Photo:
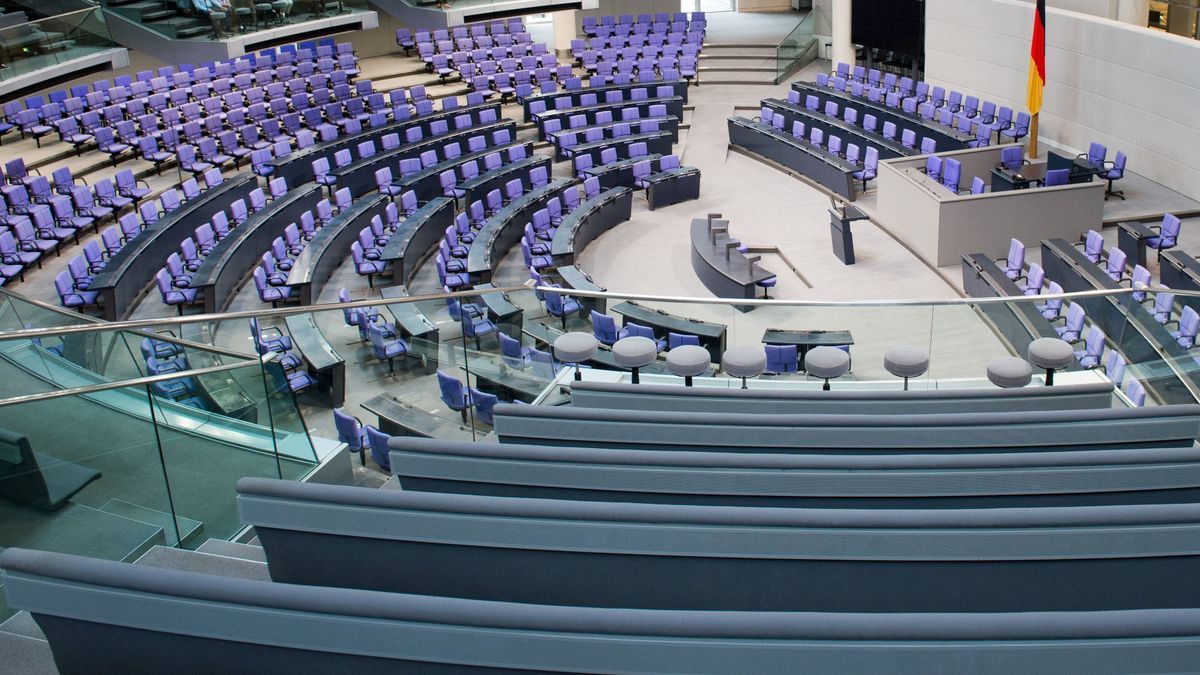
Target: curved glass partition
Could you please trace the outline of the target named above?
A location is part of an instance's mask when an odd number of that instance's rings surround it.
[[[806,302],[655,297],[604,292],[576,267],[558,270],[567,287],[487,285],[461,292],[411,296],[405,286],[386,287],[373,299],[327,305],[108,324],[0,292],[0,544],[129,559],[153,544],[194,546],[211,537],[232,538],[239,530],[233,484],[244,475],[302,479],[333,455],[382,481],[388,476],[386,437],[398,434],[481,441],[490,434],[492,406],[501,401],[553,406],[570,401],[570,381],[632,382],[633,372],[620,366],[610,344],[630,334],[653,337],[661,351],[638,370],[639,382],[684,386],[685,379],[671,374],[666,357],[678,345],[696,344],[710,353],[708,374],[692,378],[692,386],[740,388],[744,382],[721,373],[722,354],[732,346],[764,350],[768,372],[744,383],[750,389],[821,389],[825,382],[806,373],[805,355],[818,346],[837,347],[849,354],[849,371],[830,382],[831,389],[933,389],[989,387],[988,364],[997,357],[1024,356],[1034,338],[1062,336],[1072,343],[1076,359],[1054,375],[1055,383],[1114,382],[1116,407],[1200,401],[1200,369],[1191,347],[1200,328],[1200,294],[1139,288],[1069,294],[931,301]],[[929,354],[928,371],[904,381],[884,368],[884,353],[900,344],[918,347]],[[594,356],[577,365],[556,359],[553,342],[566,332],[585,332],[601,342]],[[349,433],[334,420],[337,407],[351,420]],[[1032,386],[1045,384],[1046,374],[1034,371]],[[363,437],[362,452],[343,453]]]
[[[23,12],[14,13],[19,22],[0,21],[0,62],[4,67],[0,69],[0,81],[28,74],[46,67],[117,47],[111,36],[100,8],[89,7],[30,21],[23,21]],[[42,6],[41,11],[49,12],[50,8]]]

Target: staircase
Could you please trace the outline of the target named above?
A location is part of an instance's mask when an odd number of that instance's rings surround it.
[[[776,46],[772,44],[717,44],[705,43],[698,65],[699,84],[750,85],[773,85],[776,75]]]
[[[161,568],[181,570],[249,580],[270,581],[265,555],[261,547],[216,539],[210,539],[194,551],[161,546],[153,546],[137,559],[134,564]],[[25,675],[53,675],[58,673],[48,644],[41,630],[28,612],[21,611],[0,624],[0,652],[3,672],[18,673]]]
[[[159,0],[101,0],[101,3],[107,10],[128,18],[168,37],[176,39],[186,39],[204,36],[213,32],[211,21],[206,17],[195,15],[185,15],[173,6]]]

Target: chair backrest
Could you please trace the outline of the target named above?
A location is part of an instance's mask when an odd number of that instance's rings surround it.
[[[1055,169],[1046,172],[1045,181],[1045,186],[1057,186],[1068,184],[1070,169]]]
[[[1107,149],[1105,145],[1097,142],[1092,142],[1089,146],[1087,157],[1093,164],[1100,165],[1105,161],[1107,154]]]
[[[347,444],[349,449],[356,452],[362,449],[361,427],[357,419],[347,413],[341,408],[334,408],[333,412],[334,416],[335,426],[338,436],[338,440]]]
[[[766,370],[775,373],[782,373],[797,372],[798,368],[798,349],[796,345],[767,345],[764,347],[767,361]]]
[[[1176,245],[1178,236],[1181,229],[1181,221],[1177,216],[1168,213],[1164,215],[1160,230],[1160,248]]]
[[[1020,146],[1016,145],[1011,145],[1003,148],[1001,152],[1001,163],[1006,168],[1014,171],[1019,169],[1022,164],[1022,150]]]

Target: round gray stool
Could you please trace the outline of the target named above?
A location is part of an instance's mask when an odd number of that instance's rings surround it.
[[[1074,359],[1074,352],[1070,344],[1058,338],[1043,337],[1030,342],[1027,353],[1029,362],[1035,366],[1046,371],[1046,386],[1052,386],[1054,371],[1069,366]]]
[[[987,364],[987,377],[995,385],[1002,388],[1020,388],[1029,384],[1032,377],[1032,369],[1029,363],[1017,357],[1008,356],[995,358]]]
[[[639,384],[639,368],[644,367],[655,361],[657,357],[657,345],[655,341],[643,336],[630,336],[616,341],[612,346],[611,350],[615,364],[632,370],[632,384]]]
[[[824,380],[823,390],[830,390],[829,380],[839,377],[849,371],[849,355],[844,351],[835,347],[819,346],[808,351],[805,357],[805,369],[808,374]]]
[[[904,390],[908,391],[908,379],[914,377],[919,377],[925,374],[929,365],[929,355],[927,351],[918,347],[906,345],[889,348],[884,356],[884,367],[891,375],[904,378]]]
[[[598,349],[598,341],[591,333],[575,332],[568,332],[556,338],[553,344],[553,351],[555,356],[560,362],[575,364],[575,381],[582,380],[579,364],[592,358]]]
[[[692,377],[708,374],[711,366],[710,353],[702,347],[694,345],[683,345],[670,350],[667,357],[667,368],[672,374],[685,378],[685,386],[692,386]]]
[[[746,378],[755,378],[764,372],[766,365],[766,356],[764,350],[743,346],[737,346],[727,349],[722,356],[722,367],[729,376],[742,379],[742,389],[747,389]]]

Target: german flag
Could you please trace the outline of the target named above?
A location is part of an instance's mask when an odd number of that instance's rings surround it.
[[[1035,116],[1039,113],[1042,103],[1043,90],[1046,80],[1045,53],[1045,19],[1046,9],[1045,0],[1037,0],[1032,34],[1030,63],[1028,78],[1028,88],[1027,103],[1030,114]]]

